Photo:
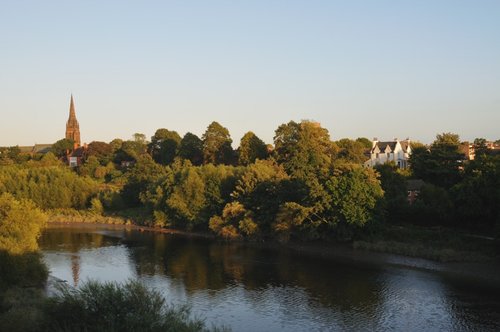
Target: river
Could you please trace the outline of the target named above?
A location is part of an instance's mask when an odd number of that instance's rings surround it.
[[[371,264],[354,260],[312,256],[287,248],[270,248],[240,243],[223,243],[208,239],[133,230],[121,227],[77,225],[69,227],[52,226],[45,230],[39,242],[45,261],[54,277],[65,280],[74,287],[89,279],[104,281],[121,281],[136,279],[162,292],[171,304],[189,304],[195,316],[204,318],[208,324],[224,325],[235,331],[489,331],[500,331],[500,291],[497,287],[459,278],[435,271],[389,264],[375,263]]]

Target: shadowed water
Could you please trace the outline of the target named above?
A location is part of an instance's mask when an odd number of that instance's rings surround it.
[[[88,278],[103,281],[123,281],[131,278],[138,279],[164,293],[168,301],[175,304],[190,304],[195,315],[206,319],[207,323],[228,326],[235,331],[331,331],[341,330],[364,331],[492,331],[500,329],[500,297],[497,289],[446,278],[442,274],[409,268],[316,258],[285,249],[266,249],[240,244],[229,244],[203,239],[136,231],[109,227],[76,227],[48,228],[40,238],[40,245],[52,275],[76,286]]]

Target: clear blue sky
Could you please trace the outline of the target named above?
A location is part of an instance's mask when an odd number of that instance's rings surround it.
[[[70,93],[73,92],[83,141],[110,140],[117,137],[128,139],[135,132],[144,133],[149,138],[158,127],[176,130],[182,135],[188,131],[201,135],[212,120],[218,121],[229,129],[236,146],[244,132],[251,130],[270,144],[276,127],[290,120],[314,119],[329,130],[333,139],[348,137],[411,138],[429,143],[438,132],[456,132],[465,140],[481,137],[500,139],[500,1],[461,0],[323,1],[122,1],[29,1],[17,0],[0,2],[0,146],[53,142],[63,137],[68,114]]]

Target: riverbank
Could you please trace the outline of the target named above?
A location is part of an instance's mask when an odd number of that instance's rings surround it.
[[[460,280],[468,280],[500,287],[500,265],[498,260],[475,261],[465,262],[461,261],[449,262],[438,261],[425,258],[407,256],[396,253],[387,253],[355,247],[353,242],[349,243],[317,242],[290,242],[285,244],[267,241],[257,242],[241,241],[237,244],[246,246],[276,250],[291,250],[303,255],[322,258],[329,260],[339,261],[346,264],[401,267],[432,271],[448,275]],[[178,230],[133,225],[117,224],[76,223],[71,222],[49,222],[48,228],[72,228],[77,227],[91,230],[96,228],[109,229],[129,229],[141,232],[154,232],[186,237],[203,238],[217,241],[221,240],[211,234],[187,232]]]

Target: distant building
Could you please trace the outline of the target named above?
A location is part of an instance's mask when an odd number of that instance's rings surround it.
[[[424,180],[418,179],[410,179],[408,180],[407,181],[407,198],[408,202],[410,205],[414,203],[420,193],[421,189],[425,184]]]
[[[81,143],[80,130],[78,121],[76,115],[73,97],[71,94],[70,105],[69,116],[68,120],[66,124],[66,133],[65,135],[66,139],[72,140],[74,143],[74,148],[70,153],[68,150],[67,160],[69,167],[75,167],[80,166],[86,156],[87,149],[87,145],[85,143],[82,147]]]
[[[33,156],[37,154],[45,154],[51,151],[52,144],[36,144],[33,146],[19,146],[20,153],[23,154],[27,154]]]
[[[474,160],[475,158],[475,150],[474,145],[468,142],[462,142],[459,147],[459,151],[464,155],[466,160]]]
[[[459,151],[464,155],[466,160],[474,160],[475,158],[476,153],[475,148],[476,148],[474,144],[466,141],[461,143],[459,147]],[[496,154],[500,153],[500,145],[496,142],[490,141],[486,141],[485,144],[486,149],[487,149],[490,154]]]
[[[70,105],[70,111],[68,120],[66,125],[66,129],[65,138],[73,141],[75,145],[75,149],[81,146],[80,131],[79,124],[77,120],[75,110],[73,97],[71,94]]]
[[[392,141],[379,141],[375,138],[372,142],[372,147],[369,152],[368,157],[369,159],[363,164],[367,167],[373,167],[380,164],[384,164],[389,162],[393,162],[400,168],[405,170],[408,166],[408,162],[411,152],[410,140],[408,139],[401,141],[395,139]]]

